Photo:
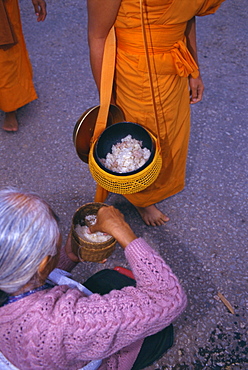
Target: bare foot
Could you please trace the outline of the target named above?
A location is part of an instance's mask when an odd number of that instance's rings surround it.
[[[147,207],[136,207],[136,208],[144,222],[149,226],[159,226],[165,224],[165,222],[169,221],[169,218],[164,214],[154,205],[151,205]]]
[[[5,113],[5,115],[3,127],[4,130],[10,132],[16,132],[18,129],[18,123],[15,110],[14,112],[9,112]]]

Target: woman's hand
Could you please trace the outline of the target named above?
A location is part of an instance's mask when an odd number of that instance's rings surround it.
[[[79,256],[76,256],[72,250],[71,239],[71,232],[70,232],[67,239],[65,246],[65,250],[68,257],[74,262],[78,262],[80,261],[78,257]]]
[[[38,22],[43,21],[45,20],[47,13],[46,8],[46,4],[45,0],[32,0],[32,1],[37,19]]]
[[[97,220],[95,224],[89,227],[89,228],[92,233],[98,231],[104,232],[112,236],[118,241],[120,245],[124,248],[132,241],[137,238],[136,236],[128,224],[125,222],[123,214],[118,210],[112,206],[104,206],[99,209],[97,216]]]
[[[192,78],[194,77],[189,76],[190,96],[190,104],[194,104],[199,102],[201,101],[203,96],[204,86],[201,76],[200,75],[196,78]]]

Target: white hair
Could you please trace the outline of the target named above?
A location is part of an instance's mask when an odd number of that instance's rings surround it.
[[[60,236],[60,234],[56,216],[48,204],[44,201],[36,194],[19,190],[12,188],[6,188],[0,191],[0,289],[8,293],[12,293],[16,291],[26,284],[36,273],[43,258],[49,255],[54,257],[57,253],[57,246]]]

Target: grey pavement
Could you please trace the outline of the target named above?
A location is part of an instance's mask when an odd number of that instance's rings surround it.
[[[154,228],[144,225],[135,210],[121,195],[111,194],[106,201],[121,210],[137,235],[145,238],[165,259],[179,278],[188,295],[188,308],[175,323],[175,344],[164,357],[148,368],[153,370],[166,369],[224,369],[229,370],[248,369],[247,318],[247,131],[247,0],[227,0],[215,15],[197,18],[199,59],[206,90],[204,100],[192,108],[192,126],[187,169],[186,187],[182,192],[160,203],[159,207],[171,218],[165,226]],[[86,2],[77,0],[67,1],[48,0],[48,17],[43,24],[36,23],[31,1],[21,0],[20,4],[26,41],[33,67],[34,79],[39,99],[17,111],[21,129],[16,133],[7,133],[0,129],[0,187],[10,185],[32,190],[38,193],[49,202],[60,217],[62,235],[65,240],[69,231],[72,217],[77,208],[85,203],[93,201],[95,186],[87,165],[78,158],[72,140],[73,129],[77,120],[86,109],[98,104],[98,97],[89,66],[86,29],[87,25]],[[74,271],[74,278],[82,282],[93,273],[105,267],[111,268],[117,265],[128,266],[119,245],[105,265],[91,263],[79,264]],[[221,292],[235,310],[233,315],[220,299],[217,294]],[[0,123],[4,117],[0,111]]]

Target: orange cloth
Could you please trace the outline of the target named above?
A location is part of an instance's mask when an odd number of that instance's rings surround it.
[[[152,77],[155,90],[155,95],[159,122],[160,140],[162,150],[163,166],[160,174],[156,181],[146,189],[138,193],[124,196],[134,205],[144,207],[158,202],[181,191],[184,187],[186,162],[190,129],[190,112],[188,78],[189,73],[196,78],[198,74],[198,69],[186,46],[184,34],[187,22],[195,15],[204,15],[214,13],[224,0],[145,0],[147,13],[145,17],[148,21],[147,32],[149,54],[152,61]],[[143,43],[140,19],[139,0],[122,0],[115,25],[117,40],[117,51],[115,81],[116,104],[123,110],[126,121],[132,121],[140,124],[156,134],[157,130],[155,122]],[[98,200],[104,201],[105,193],[103,198]]]
[[[17,44],[6,50],[0,49],[0,109],[6,112],[11,112],[38,98],[32,80],[32,68],[26,47],[22,29],[19,7],[18,0],[5,0],[4,3],[8,16],[10,22],[15,35],[18,41]]]
[[[5,8],[5,2],[4,0],[0,0],[0,48],[6,50],[14,45],[17,41],[15,37],[15,35],[12,29],[12,26],[9,20],[8,15]]]
[[[97,184],[96,191],[94,199],[95,202],[104,202],[106,199],[109,193],[106,189],[102,188],[101,186]]]

